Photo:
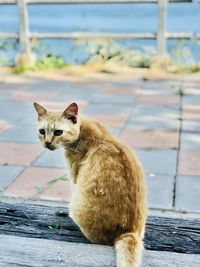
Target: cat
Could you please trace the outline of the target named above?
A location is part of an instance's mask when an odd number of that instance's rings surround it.
[[[116,250],[117,263],[117,267],[138,267],[141,265],[143,246],[143,240],[147,215],[147,207],[146,188],[143,171],[141,164],[135,153],[109,132],[105,126],[98,122],[89,118],[78,115],[78,107],[76,103],[72,103],[62,112],[54,112],[48,111],[37,103],[33,103],[38,115],[38,135],[44,147],[50,150],[54,150],[61,147],[64,148],[65,157],[68,165],[69,175],[72,180],[74,188],[69,206],[69,215],[79,227],[85,236],[92,242],[97,244],[114,245]]]

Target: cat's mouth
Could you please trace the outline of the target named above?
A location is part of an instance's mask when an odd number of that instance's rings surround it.
[[[45,149],[46,148],[52,151],[56,149],[56,147],[51,145],[45,145]]]

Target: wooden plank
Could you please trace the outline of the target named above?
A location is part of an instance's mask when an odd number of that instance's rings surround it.
[[[80,39],[95,38],[99,38],[120,39],[156,39],[158,34],[154,33],[112,33],[106,32],[108,33],[98,32],[94,33],[90,32],[78,32],[58,33],[38,33],[34,32],[36,33],[31,33],[29,34],[29,38],[45,39]],[[166,33],[165,39],[191,39],[193,38],[193,34],[188,32],[182,32],[180,33]]]
[[[165,33],[165,38],[168,39],[191,39],[195,38],[195,34],[187,32],[181,32],[177,33]]]
[[[119,39],[156,39],[156,34],[154,33],[108,33],[98,32],[94,33],[90,32],[71,32],[67,33],[31,33],[30,36],[31,38],[46,39],[81,39],[96,38],[100,38]]]
[[[19,39],[19,34],[17,33],[0,33],[0,39]]]
[[[196,35],[196,39],[199,40],[200,40],[200,33],[197,33]]]
[[[29,34],[29,27],[28,12],[26,2],[25,0],[18,0],[19,16],[19,22],[20,32],[19,36],[20,44],[21,53],[25,53],[25,54],[29,55],[31,51],[30,45]]]
[[[9,235],[14,235],[24,237],[29,237],[64,241],[80,243],[90,243],[83,235],[78,228],[68,216],[68,209],[38,205],[0,203],[0,234]],[[155,217],[153,216],[148,218],[145,240],[145,247],[151,250],[166,251],[195,254],[200,254],[200,219],[189,220],[160,217]]]
[[[166,54],[166,39],[165,35],[166,31],[167,10],[168,0],[159,0],[158,13],[158,23],[157,40],[157,53],[162,56],[162,55]]]
[[[0,267],[26,267],[39,267],[43,266],[54,267],[106,267],[115,267],[115,252],[113,247],[95,245],[70,243],[62,241],[46,240],[40,240],[33,238],[16,237],[0,235]],[[176,267],[185,266],[200,267],[200,255],[196,255],[190,254],[191,255],[166,252],[144,251],[143,267],[169,267],[171,266]]]
[[[57,0],[27,0],[27,3],[33,4],[34,3],[43,4],[48,3],[55,4],[59,3],[72,4],[111,4],[116,3],[121,4],[130,3],[135,4],[148,3],[146,4],[158,3],[159,0],[122,0],[58,0],[58,3]],[[171,0],[170,2],[174,3],[187,2],[192,2],[192,0]]]
[[[129,33],[131,34],[123,33],[93,33],[75,32],[71,32],[69,33],[29,33],[28,37],[30,38],[45,39],[78,39],[97,38],[101,38],[120,39],[155,39],[157,38],[155,33]],[[181,33],[166,33],[166,39],[190,39],[195,38],[192,33],[183,32]],[[0,33],[0,39],[19,39],[19,34],[15,33]],[[200,39],[200,33],[196,34],[196,39]]]
[[[122,4],[129,3],[135,4],[142,3],[158,3],[158,0],[27,0],[27,3],[36,4],[92,4],[97,4],[101,3],[105,4],[116,3]],[[15,0],[0,0],[0,4],[15,4],[18,2]],[[168,2],[175,3],[179,3],[192,2],[192,0],[171,0]]]
[[[0,4],[10,4],[8,5],[13,4],[17,4],[17,0],[0,0]]]

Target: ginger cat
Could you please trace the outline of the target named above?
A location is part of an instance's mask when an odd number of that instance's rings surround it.
[[[73,103],[63,112],[50,112],[37,103],[33,103],[38,114],[39,126],[39,130],[38,135],[44,147],[53,150],[62,147],[64,151],[69,170],[69,174],[74,186],[72,197],[69,208],[70,216],[79,227],[85,236],[91,241],[98,244],[114,245],[117,253],[117,267],[139,267],[141,263],[143,247],[143,240],[147,215],[146,189],[142,167],[137,157],[129,148],[116,138],[100,123],[91,119],[79,116],[77,104]]]

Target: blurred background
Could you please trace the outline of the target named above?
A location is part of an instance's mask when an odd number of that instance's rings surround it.
[[[123,3],[119,4],[113,3],[87,4],[60,4],[53,0],[54,4],[45,4],[40,0],[41,4],[35,4],[31,3],[27,7],[30,33],[53,33],[57,34],[77,32],[86,33],[115,33],[128,34],[137,33],[141,34],[149,33],[156,34],[158,28],[159,6],[155,3],[140,3],[146,1],[132,1],[138,3]],[[58,39],[50,37],[50,39],[42,38],[31,38],[31,46],[40,58],[49,55],[53,55],[59,57],[64,60],[65,64],[81,64],[85,63],[99,53],[104,57],[108,56],[113,57],[118,53],[125,60],[127,65],[149,67],[149,61],[152,56],[156,54],[157,45],[156,40],[144,35],[144,38],[134,39],[125,39],[121,38],[112,40],[103,38],[70,38],[67,40],[64,38]],[[172,38],[167,41],[166,46],[166,50],[177,63],[198,63],[200,59],[199,46],[199,40],[195,37],[199,30],[200,4],[196,1],[181,1],[170,3],[167,8],[167,18],[165,27],[165,31],[169,33],[177,33],[177,39]],[[19,9],[15,4],[10,5],[0,4],[0,25],[1,33],[15,33],[19,32],[20,22]],[[15,40],[11,39],[10,41],[2,40],[0,44],[0,65],[13,65],[15,61],[15,57],[19,49],[19,43]],[[136,53],[137,59],[128,60],[125,54],[132,51]],[[182,33],[184,37],[180,37]],[[6,1],[1,2],[6,4]]]

